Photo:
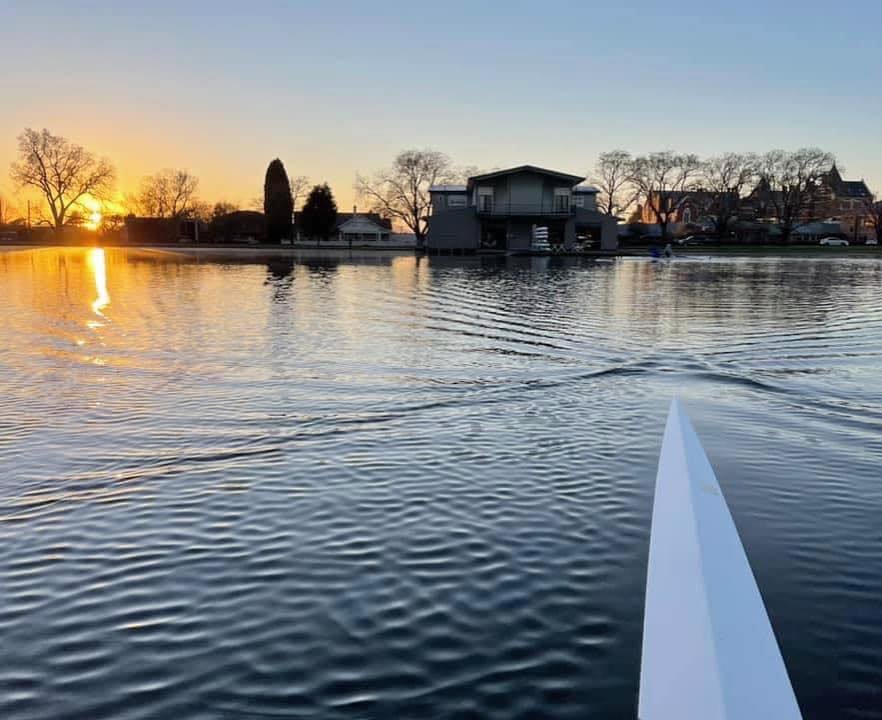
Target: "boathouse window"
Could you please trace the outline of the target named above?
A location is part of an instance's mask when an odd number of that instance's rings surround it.
[[[479,210],[483,212],[492,212],[493,208],[493,195],[494,189],[491,187],[480,187],[478,190],[478,201]]]
[[[554,205],[554,212],[566,212],[569,210],[570,196],[570,190],[567,188],[555,188]]]
[[[465,207],[467,203],[467,198],[463,195],[449,195],[447,204],[449,208],[454,208]]]

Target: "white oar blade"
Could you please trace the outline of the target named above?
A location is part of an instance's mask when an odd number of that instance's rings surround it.
[[[663,441],[656,483],[648,568],[639,701],[639,720],[799,720],[801,716],[771,625],[743,547],[713,471],[689,421],[677,401],[672,402]]]

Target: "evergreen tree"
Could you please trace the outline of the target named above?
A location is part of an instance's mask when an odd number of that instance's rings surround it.
[[[266,220],[267,241],[277,243],[281,240],[290,238],[292,234],[293,203],[289,180],[282,161],[277,158],[272,161],[267,168],[264,187],[264,212]]]
[[[328,240],[333,232],[336,224],[337,212],[337,206],[330,188],[327,183],[313,187],[300,214],[303,229],[307,237]]]

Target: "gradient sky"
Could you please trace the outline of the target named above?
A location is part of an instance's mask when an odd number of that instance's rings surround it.
[[[110,158],[118,167],[121,189],[132,189],[142,176],[170,166],[188,168],[200,178],[203,199],[244,202],[260,194],[267,161],[279,155],[291,174],[331,183],[342,209],[352,204],[355,172],[371,173],[407,146],[444,150],[459,166],[500,167],[527,162],[587,174],[600,151],[621,147],[637,153],[666,148],[701,154],[817,145],[836,154],[848,177],[863,178],[882,192],[882,1],[748,0],[720,5],[713,0],[591,2],[335,2],[71,2],[0,0],[0,194],[12,190],[7,171],[15,154],[17,134],[25,127],[46,127]]]

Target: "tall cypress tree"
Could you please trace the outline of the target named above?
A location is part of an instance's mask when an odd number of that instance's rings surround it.
[[[322,239],[327,241],[333,232],[336,225],[337,213],[337,207],[330,187],[326,184],[314,186],[307,199],[301,212],[303,228],[308,237]]]
[[[277,243],[281,240],[291,238],[292,231],[293,204],[289,180],[283,164],[277,157],[269,165],[266,172],[264,188],[264,212],[266,220],[267,236],[268,241]]]

